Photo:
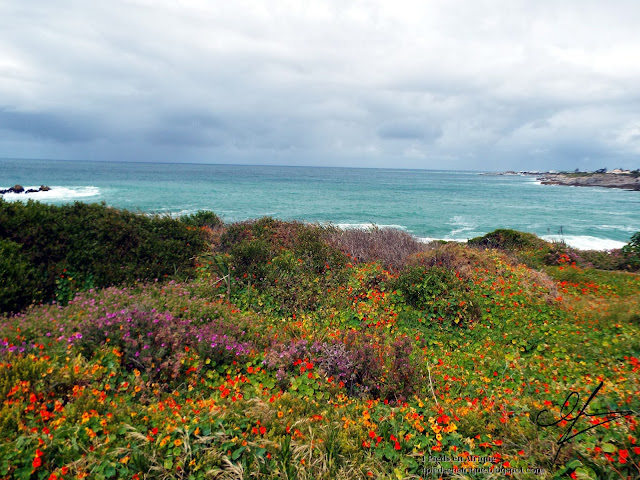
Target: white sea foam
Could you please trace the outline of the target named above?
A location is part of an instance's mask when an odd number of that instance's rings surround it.
[[[626,243],[610,239],[606,239],[589,236],[567,235],[547,235],[539,237],[550,242],[556,242],[563,241],[571,247],[583,250],[609,250],[622,248]],[[424,243],[429,243],[435,241],[441,241],[466,243],[469,239],[452,238],[448,236],[443,238],[427,237],[417,237],[417,240]]]
[[[162,215],[167,215],[173,218],[178,218],[189,215],[194,214],[199,210],[197,209],[183,209],[179,211],[175,212],[168,209],[161,209],[154,212],[148,213],[148,216],[153,216],[157,214]]]
[[[5,201],[27,201],[30,199],[41,201],[71,201],[82,198],[92,197],[100,195],[100,188],[93,186],[81,186],[73,187],[51,186],[49,191],[39,191],[27,194],[23,193],[7,193],[1,196]],[[39,190],[39,186],[24,186],[25,191],[31,189]],[[10,187],[0,187],[3,190]]]
[[[336,223],[338,224],[333,224],[335,227],[346,230],[347,229],[358,229],[367,230],[375,227],[380,228],[390,228],[402,230],[408,229],[405,226],[393,224],[384,224],[362,223]]]
[[[632,227],[634,226],[612,225],[608,225],[604,224],[606,225],[595,225],[594,227],[599,230],[614,230],[626,232],[630,233],[634,233],[640,231],[640,226]]]
[[[465,239],[455,239],[447,237],[443,238],[427,237],[417,237],[417,241],[424,243],[429,243],[435,241],[443,241],[452,242],[450,241],[461,243],[465,243],[469,240]]]
[[[546,240],[552,242],[564,241],[568,245],[574,248],[585,250],[609,250],[622,248],[625,244],[625,242],[604,238],[600,238],[591,236],[567,235],[546,235],[540,237]]]
[[[477,223],[471,220],[466,219],[462,216],[456,215],[447,223],[453,227],[459,227],[457,228],[453,228],[447,237],[451,240],[457,241],[456,237],[460,237],[463,232],[468,232],[472,231],[477,227]]]

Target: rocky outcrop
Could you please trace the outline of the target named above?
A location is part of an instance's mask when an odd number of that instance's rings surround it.
[[[31,189],[25,190],[22,185],[16,185],[7,189],[0,189],[0,194],[11,193],[24,193],[26,194],[40,192],[50,191],[51,189],[50,187],[43,185],[40,186],[39,189]]]
[[[595,187],[616,188],[630,190],[640,191],[640,177],[635,177],[631,175],[607,173],[595,173],[591,174],[546,174],[537,179],[544,185],[557,185],[574,186]]]

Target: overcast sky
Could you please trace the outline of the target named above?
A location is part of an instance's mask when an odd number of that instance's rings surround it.
[[[52,158],[94,160],[368,166],[487,170],[640,167],[640,1],[452,0],[289,1],[41,0],[0,0],[0,158]]]

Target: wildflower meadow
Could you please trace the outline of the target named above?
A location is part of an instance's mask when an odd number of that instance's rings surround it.
[[[519,232],[498,231],[464,245],[452,243],[421,244],[405,234],[376,229],[355,233],[330,227],[269,219],[225,225],[209,212],[183,220],[161,219],[163,238],[151,241],[145,230],[157,228],[150,219],[135,227],[139,260],[122,254],[122,266],[112,254],[102,266],[99,252],[110,248],[102,244],[89,264],[76,262],[73,243],[92,238],[116,242],[126,252],[126,236],[77,231],[57,242],[55,265],[47,271],[47,260],[33,254],[27,239],[3,230],[0,246],[21,262],[1,272],[6,280],[19,267],[33,294],[29,299],[4,285],[6,312],[0,319],[0,479],[352,479],[507,478],[640,479],[640,276],[634,272],[639,253],[632,242],[624,252],[584,253]],[[95,208],[74,207],[123,228],[135,220]],[[163,253],[151,261],[147,258],[155,247]]]

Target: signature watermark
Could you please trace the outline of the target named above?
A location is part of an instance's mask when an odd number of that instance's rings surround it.
[[[553,460],[554,465],[564,444],[580,434],[612,421],[632,415],[638,415],[638,413],[631,410],[592,412],[587,412],[586,410],[590,403],[596,396],[599,391],[603,386],[603,382],[600,382],[581,408],[575,417],[572,417],[573,412],[577,409],[580,401],[580,393],[572,391],[566,398],[560,411],[561,418],[549,423],[543,423],[540,418],[544,413],[553,414],[547,409],[541,410],[537,415],[534,422],[540,427],[544,428],[557,425],[563,422],[567,422],[568,428],[563,434],[557,442],[559,447]],[[593,423],[598,420],[591,420],[592,425],[576,432],[572,433],[576,424],[581,417],[593,417],[601,419],[598,423]],[[565,414],[565,409],[571,407],[571,409]],[[571,404],[575,396],[575,401],[572,407]]]

